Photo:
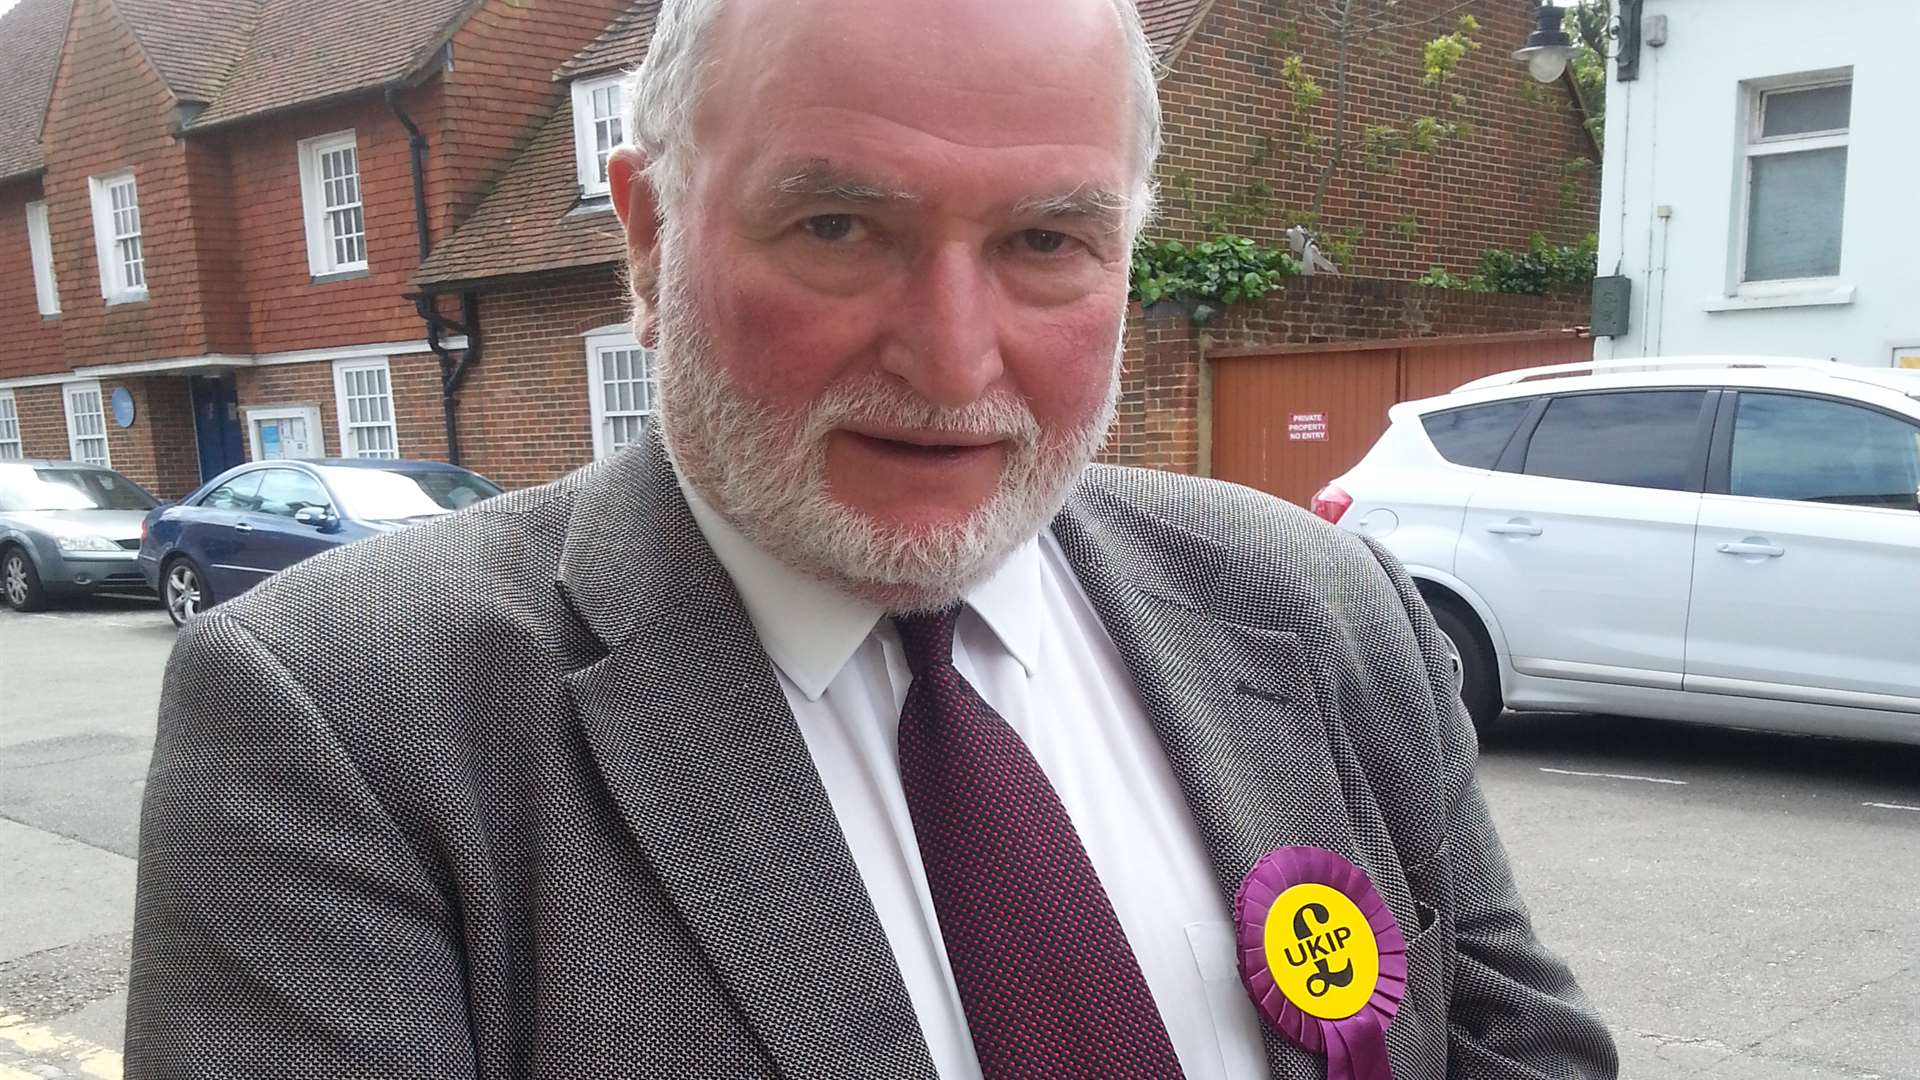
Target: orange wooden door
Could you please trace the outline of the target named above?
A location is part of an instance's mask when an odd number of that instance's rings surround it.
[[[1400,351],[1385,349],[1220,358],[1212,361],[1213,476],[1259,489],[1304,506],[1321,486],[1356,463],[1386,427],[1386,410],[1395,402],[1400,376]]]

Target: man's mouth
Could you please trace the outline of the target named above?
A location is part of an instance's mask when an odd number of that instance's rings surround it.
[[[961,459],[989,452],[1006,441],[1000,436],[965,433],[897,431],[864,431],[843,429],[843,433],[864,447],[878,453],[908,459]]]

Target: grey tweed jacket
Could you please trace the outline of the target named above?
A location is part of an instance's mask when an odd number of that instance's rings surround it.
[[[936,1079],[900,975],[804,743],[738,597],[692,519],[657,439],[643,445],[545,488],[512,494],[434,523],[313,559],[204,617],[184,632],[168,670],[144,811],[125,1064],[131,1080],[421,1078]],[[1388,1034],[1397,1080],[1614,1076],[1614,1047],[1566,968],[1536,941],[1473,775],[1475,751],[1434,626],[1406,576],[1384,555],[1272,498],[1224,483],[1098,466],[1087,471],[1052,528],[1130,668],[1207,845],[1223,896],[1271,848],[1308,843],[1345,853],[1371,874],[1409,938],[1409,994]],[[1274,1078],[1321,1078],[1319,1060],[1269,1037]]]

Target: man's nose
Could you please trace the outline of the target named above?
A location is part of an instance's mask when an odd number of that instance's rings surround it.
[[[997,299],[983,254],[965,243],[948,243],[928,253],[913,270],[882,361],[888,372],[908,382],[923,399],[942,408],[962,408],[979,400],[1004,372],[998,346]]]

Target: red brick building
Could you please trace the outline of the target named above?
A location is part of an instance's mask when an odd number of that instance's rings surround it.
[[[409,282],[427,251],[470,213],[560,94],[549,74],[619,14],[615,0],[25,0],[0,20],[0,282],[0,455],[87,459],[109,463],[170,497],[247,458],[281,455],[446,457],[441,386],[465,348],[458,297],[439,311],[415,302]]]
[[[604,153],[623,137],[621,75],[644,58],[659,0],[311,0],[27,0],[0,21],[0,46],[34,62],[0,66],[0,117],[32,114],[39,132],[24,142],[0,128],[0,267],[32,266],[27,203],[46,205],[47,274],[0,273],[0,455],[103,456],[166,495],[178,495],[223,462],[278,453],[453,457],[508,486],[541,482],[626,444],[653,405],[648,357],[628,332],[620,235],[605,192]],[[1480,41],[1451,80],[1447,114],[1470,122],[1438,155],[1401,155],[1389,173],[1354,162],[1331,191],[1321,232],[1353,238],[1347,278],[1305,280],[1258,311],[1202,329],[1134,316],[1122,411],[1111,458],[1204,472],[1207,350],[1224,345],[1565,327],[1570,305],[1501,299],[1471,303],[1404,284],[1434,264],[1464,272],[1486,247],[1522,247],[1533,232],[1569,240],[1593,228],[1596,178],[1570,164],[1594,154],[1567,86],[1532,87],[1504,54],[1532,28],[1524,3],[1473,0]],[[1280,243],[1288,211],[1309,204],[1314,177],[1301,149],[1331,138],[1328,102],[1302,121],[1288,107],[1287,58],[1331,88],[1335,40],[1310,15],[1318,0],[1139,0],[1160,61],[1167,130],[1160,236],[1195,237],[1257,187],[1273,212],[1235,228]],[[1432,106],[1418,46],[1457,17],[1453,0],[1403,0],[1402,27],[1366,38],[1351,72],[1353,135]],[[50,283],[59,315],[40,314],[34,279]],[[133,424],[120,428],[110,399],[124,388]],[[409,123],[425,141],[417,182]]]

